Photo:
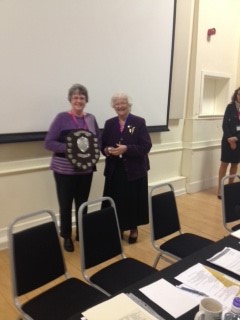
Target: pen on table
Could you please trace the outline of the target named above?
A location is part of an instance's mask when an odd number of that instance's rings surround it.
[[[202,292],[192,289],[185,287],[179,286],[175,286],[178,288],[185,291],[195,294],[202,296],[206,296],[207,297],[208,295]]]

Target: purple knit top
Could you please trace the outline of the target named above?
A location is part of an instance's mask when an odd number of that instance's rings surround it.
[[[61,112],[56,116],[51,125],[45,139],[45,148],[53,152],[53,154],[50,166],[53,171],[61,174],[70,175],[75,175],[88,174],[96,169],[91,168],[83,172],[77,170],[69,161],[65,156],[66,148],[66,144],[65,140],[68,133],[81,129],[87,130],[91,132],[97,136],[99,141],[99,148],[100,146],[100,131],[97,122],[95,118],[92,114],[86,113],[83,117],[79,117],[75,116],[73,120],[72,115],[68,112]]]

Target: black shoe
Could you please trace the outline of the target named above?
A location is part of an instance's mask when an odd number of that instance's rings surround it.
[[[74,250],[74,246],[71,238],[64,238],[64,249],[68,252],[73,252]]]
[[[137,242],[137,237],[133,237],[129,236],[128,242],[130,243],[128,244],[133,244]]]
[[[129,244],[133,244],[137,242],[138,234],[138,230],[131,230],[130,235],[128,239]],[[134,236],[131,235],[134,234]]]

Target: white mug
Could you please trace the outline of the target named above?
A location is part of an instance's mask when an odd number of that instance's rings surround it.
[[[221,320],[222,318],[223,307],[221,303],[213,298],[207,297],[205,298],[204,298],[200,301],[199,310],[195,316],[194,320]]]

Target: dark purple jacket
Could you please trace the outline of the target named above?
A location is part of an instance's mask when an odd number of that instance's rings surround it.
[[[145,121],[143,118],[136,116],[132,114],[129,114],[124,129],[122,133],[120,131],[118,117],[111,118],[105,122],[105,124],[102,136],[102,152],[105,156],[104,150],[106,147],[115,146],[119,142],[122,144],[127,145],[127,151],[122,155],[125,169],[127,173],[128,180],[131,181],[141,178],[147,175],[147,172],[150,168],[149,163],[148,154],[152,146],[151,140],[146,125]],[[109,178],[112,176],[115,166],[117,158],[113,156],[106,157],[104,175]]]

